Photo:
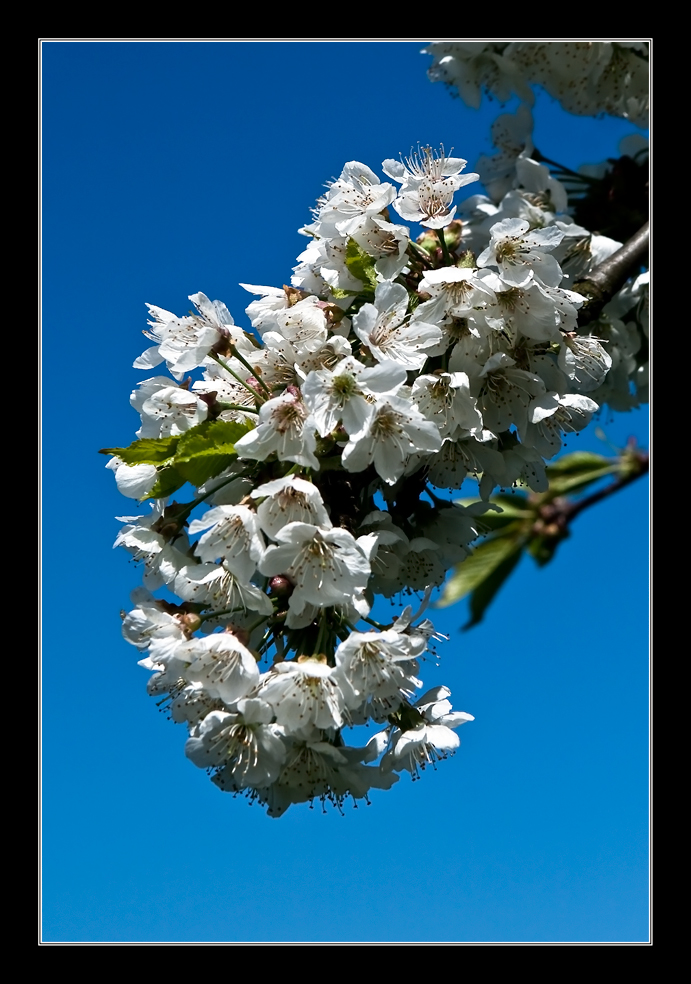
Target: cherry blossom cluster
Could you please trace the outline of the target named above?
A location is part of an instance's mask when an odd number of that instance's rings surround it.
[[[421,665],[434,662],[435,628],[423,615],[432,591],[472,549],[494,488],[525,484],[538,492],[546,489],[545,462],[561,449],[565,436],[581,430],[604,401],[634,401],[635,350],[645,293],[644,278],[629,283],[595,325],[577,325],[583,297],[564,285],[620,245],[581,228],[567,215],[564,190],[528,155],[502,166],[511,186],[497,203],[482,195],[455,205],[456,192],[479,177],[465,172],[466,161],[423,146],[405,159],[383,161],[384,181],[363,163],[349,162],[318,203],[290,287],[243,286],[255,297],[246,309],[252,331],[237,326],[224,304],[199,293],[189,296],[195,310],[182,317],[149,304],[149,339],[153,343],[134,363],[141,370],[168,369],[141,382],[130,399],[142,419],[136,442],[109,461],[120,492],[133,499],[153,499],[149,514],[126,517],[116,541],[144,565],[144,586],[133,593],[134,608],[123,620],[124,637],[141,652],[141,665],[152,672],[148,690],[189,733],[185,752],[223,790],[250,797],[278,817],[293,803],[367,798],[371,788],[389,788],[404,770],[415,776],[459,747],[458,727],[473,716],[452,710],[446,686],[423,691]],[[472,507],[453,503],[442,490],[459,489],[467,477],[478,479],[479,499]],[[347,729],[365,725],[377,730],[360,746],[346,744]],[[385,624],[371,616],[377,595],[389,600],[394,612]],[[186,478],[195,490],[188,502],[170,498]],[[414,241],[409,228],[392,220],[392,213],[424,230]],[[405,606],[402,595],[421,597]]]
[[[649,90],[649,43],[645,41],[491,42],[467,41],[463,42],[433,42],[422,52],[435,58],[428,72],[432,81],[443,81],[455,90],[466,103],[475,108],[479,108],[483,87],[503,103],[515,95],[531,105],[535,99],[530,84],[539,84],[568,111],[577,115],[597,115],[603,112],[628,119],[642,128],[648,125]]]

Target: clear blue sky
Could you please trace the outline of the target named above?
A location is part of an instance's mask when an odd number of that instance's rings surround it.
[[[474,713],[457,755],[414,783],[404,776],[392,791],[373,793],[371,806],[337,812],[296,806],[278,821],[216,789],[184,756],[185,732],[158,713],[133,649],[121,638],[119,613],[141,576],[125,552],[110,549],[120,525],[112,517],[135,512],[136,505],[120,496],[97,448],[129,444],[139,423],[128,394],[145,375],[130,366],[145,346],[146,301],[183,314],[197,290],[225,301],[239,324],[249,326],[243,310],[251,299],[239,282],[282,286],[306,241],[296,233],[325,185],[350,160],[360,160],[381,174],[381,161],[420,143],[441,144],[473,165],[488,149],[496,102],[474,112],[428,81],[421,42],[324,43],[48,42],[43,44],[43,576],[43,939],[48,942],[442,942],[645,941],[648,933],[648,663],[647,488],[642,481],[580,516],[553,564],[541,571],[525,560],[479,627],[461,634],[467,613],[463,604],[432,615],[450,640],[423,673],[427,685],[447,683],[456,709]],[[582,119],[565,115],[545,96],[536,106],[536,143],[545,155],[573,167],[617,154],[618,141],[635,129],[623,121]],[[615,445],[634,435],[647,445],[647,413],[640,411],[598,421]],[[590,428],[576,445],[609,453]]]

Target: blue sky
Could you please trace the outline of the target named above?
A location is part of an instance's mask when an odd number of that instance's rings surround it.
[[[121,638],[119,613],[141,576],[125,552],[110,549],[122,516],[137,508],[118,494],[98,448],[129,444],[139,421],[127,398],[142,374],[130,366],[145,347],[146,301],[183,314],[197,290],[225,301],[239,324],[249,326],[244,311],[251,298],[238,283],[283,285],[306,241],[296,233],[325,185],[350,159],[364,162],[381,175],[380,163],[421,142],[444,146],[473,165],[489,148],[489,126],[501,108],[487,101],[475,112],[426,79],[422,42],[325,43],[44,42],[42,51],[43,227],[43,937],[46,942],[578,942],[645,941],[648,933],[648,522],[647,488],[642,480],[580,516],[553,564],[542,570],[524,560],[480,626],[464,634],[465,604],[434,613],[435,625],[450,638],[423,672],[426,685],[448,684],[455,708],[476,716],[461,732],[461,750],[417,783],[404,776],[390,792],[374,792],[371,806],[337,812],[293,806],[279,821],[221,792],[183,756],[185,732],[157,713],[134,649]],[[635,128],[623,121],[568,117],[547,97],[538,98],[535,141],[545,155],[573,167],[616,155],[619,140]],[[648,413],[643,410],[598,420],[612,444],[623,445],[631,434],[647,446]],[[576,446],[609,453],[590,426]]]

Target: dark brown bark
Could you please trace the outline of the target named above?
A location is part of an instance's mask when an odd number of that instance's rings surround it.
[[[574,284],[573,289],[588,298],[579,312],[579,325],[583,326],[597,319],[605,305],[610,301],[626,282],[641,266],[647,264],[649,243],[649,222],[646,222],[623,246],[595,268],[587,277]]]

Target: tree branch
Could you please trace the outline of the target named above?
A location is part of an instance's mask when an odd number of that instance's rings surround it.
[[[585,296],[587,300],[580,310],[578,321],[581,326],[596,319],[604,307],[621,288],[636,269],[646,262],[649,243],[649,222],[646,222],[622,247],[595,268],[588,276],[573,285],[573,290]]]
[[[616,480],[605,487],[575,502],[565,497],[559,497],[539,507],[538,512],[539,519],[534,525],[533,532],[537,532],[541,535],[563,537],[569,525],[581,512],[603,500],[649,472],[649,455],[645,452],[638,452],[634,455],[628,453],[627,458],[630,463],[626,472]]]

